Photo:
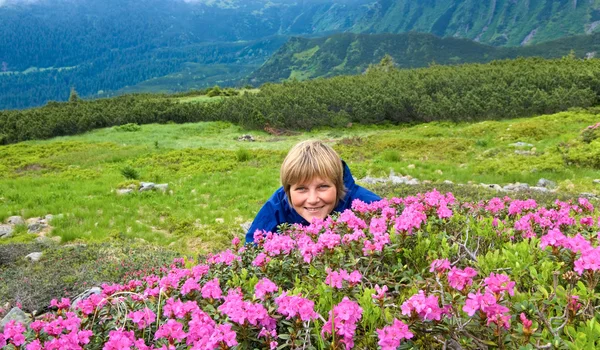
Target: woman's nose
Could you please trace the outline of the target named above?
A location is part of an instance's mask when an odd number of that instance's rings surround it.
[[[316,191],[312,190],[314,191],[309,191],[309,195],[308,200],[309,203],[317,203],[319,201],[319,197],[317,191]]]

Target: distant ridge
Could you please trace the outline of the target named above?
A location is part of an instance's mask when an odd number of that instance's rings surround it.
[[[412,68],[423,67],[433,64],[448,65],[466,63],[484,63],[492,60],[534,56],[548,58],[558,58],[573,53],[577,57],[593,56],[595,51],[600,53],[600,33],[563,38],[543,43],[521,47],[497,47],[481,44],[467,39],[451,38],[442,38],[426,33],[409,32],[398,34],[361,34],[343,33],[312,39],[293,37],[271,56],[268,61],[247,78],[247,82],[257,85],[267,82],[277,82],[289,79],[303,80],[312,78],[351,74],[359,74],[365,71],[370,64],[376,64],[388,53],[399,68]]]

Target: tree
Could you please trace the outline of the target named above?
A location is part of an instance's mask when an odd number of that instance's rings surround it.
[[[77,102],[81,100],[77,92],[73,86],[70,91],[69,102]]]

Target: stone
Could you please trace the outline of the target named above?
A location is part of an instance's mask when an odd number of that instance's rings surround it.
[[[579,194],[581,195],[579,196],[584,197],[590,199],[600,199],[597,195],[596,195],[592,193],[584,192]]]
[[[254,142],[255,140],[253,136],[248,134],[247,134],[240,136],[236,139],[239,141]]]
[[[418,179],[414,178],[409,180],[405,183],[408,185],[416,185],[420,184],[420,181]]]
[[[124,188],[126,189],[117,189],[116,193],[118,194],[116,195],[122,195],[129,194],[133,192],[133,190],[128,188]]]
[[[74,300],[72,304],[72,308],[74,308],[79,302],[88,298],[93,294],[100,295],[102,291],[101,288],[97,287],[93,287],[89,289],[78,295]]]
[[[243,232],[248,232],[249,228],[250,229],[252,222],[253,221],[249,221],[245,222],[241,224],[240,225],[241,229],[242,227]]]
[[[594,179],[593,182],[595,184],[600,184],[600,179]]]
[[[54,219],[54,215],[50,214],[47,214],[44,218],[46,221],[47,222],[49,223],[50,222]]]
[[[439,169],[438,169],[434,172],[439,175],[443,175],[443,171]]]
[[[556,188],[557,186],[556,182],[543,178],[542,178],[537,182],[536,186],[545,188],[552,189]]]
[[[520,141],[515,143],[509,144],[509,146],[516,147],[532,147],[535,145],[529,143],[521,142]]]
[[[366,184],[373,184],[382,183],[386,182],[386,179],[380,178],[373,178],[368,176],[364,178],[359,180],[357,180]]]
[[[30,324],[32,320],[31,319],[27,314],[17,307],[13,307],[0,322],[0,332],[4,331],[4,326],[9,322],[12,320],[23,324],[26,326]]]
[[[32,262],[38,262],[41,258],[43,254],[42,252],[33,252],[29,254],[24,258]]]
[[[449,180],[444,180],[443,183],[446,184],[451,185],[455,183]]]
[[[0,224],[0,238],[6,238],[11,237],[13,232],[14,232],[14,228],[12,225],[4,224]]]
[[[150,182],[141,182],[140,185],[139,192],[149,191],[153,189],[154,189],[155,185],[154,183]]]
[[[24,219],[20,216],[12,216],[7,219],[7,224],[14,225],[24,225],[25,223]]]
[[[482,183],[481,186],[487,188],[492,189],[498,191],[503,191],[503,189],[500,185],[496,184],[486,184]]]
[[[41,231],[42,229],[42,224],[38,222],[34,223],[32,223],[28,224],[28,233],[37,233]]]
[[[528,189],[535,191],[542,192],[548,192],[550,191],[549,188],[538,186],[532,186]]]
[[[415,165],[414,164],[410,164],[406,167],[409,169],[414,169],[415,167]]]
[[[154,187],[155,189],[160,191],[162,192],[166,192],[168,189],[168,183],[164,183],[166,184],[156,184]]]
[[[504,190],[509,191],[518,191],[527,190],[529,189],[529,185],[524,183],[517,183],[513,184],[510,184],[503,187]]]

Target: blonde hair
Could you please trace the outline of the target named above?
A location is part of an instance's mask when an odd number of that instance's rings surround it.
[[[330,180],[336,187],[336,199],[335,206],[337,207],[339,200],[345,196],[346,192],[343,179],[343,165],[340,157],[331,147],[318,140],[307,140],[296,144],[288,153],[282,164],[280,171],[280,177],[282,185],[289,201],[290,201],[290,189],[292,185],[309,181],[317,177]]]

